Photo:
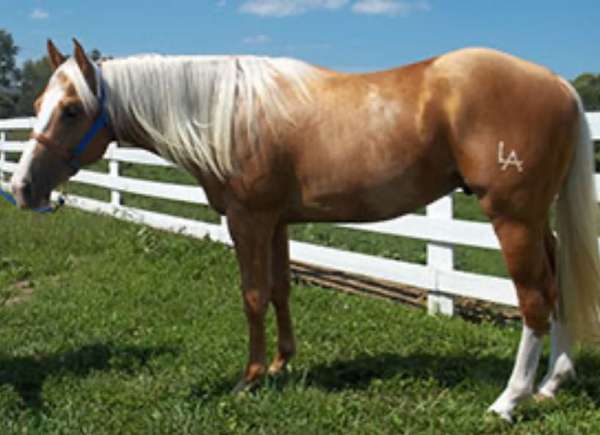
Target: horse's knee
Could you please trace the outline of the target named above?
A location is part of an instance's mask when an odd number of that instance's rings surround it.
[[[266,313],[268,306],[268,300],[258,291],[254,291],[250,290],[244,292],[244,310],[248,319],[252,321],[253,320],[259,320],[263,319]]]

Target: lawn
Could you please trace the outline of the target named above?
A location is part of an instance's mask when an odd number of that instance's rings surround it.
[[[566,387],[553,404],[528,403],[519,409],[514,427],[484,416],[486,408],[500,392],[509,375],[519,335],[518,328],[427,316],[424,311],[381,300],[343,294],[315,287],[294,285],[292,307],[300,350],[287,375],[265,381],[256,391],[235,396],[230,393],[246,358],[246,334],[234,257],[230,249],[206,240],[194,240],[67,208],[51,216],[21,212],[2,204],[0,212],[0,433],[61,433],[194,433],[339,434],[410,433],[594,433],[600,425],[600,352],[587,350],[579,351],[579,379]],[[274,344],[273,318],[268,327]],[[539,375],[544,375],[546,352]]]

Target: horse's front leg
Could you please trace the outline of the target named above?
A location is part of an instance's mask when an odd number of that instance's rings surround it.
[[[228,225],[231,236],[233,240],[240,270],[244,307],[249,329],[249,359],[243,376],[233,391],[238,392],[254,384],[265,374],[266,354],[265,319],[267,309],[270,298],[271,281],[272,241],[277,219],[275,213],[250,211],[242,207],[234,206],[227,210]]]

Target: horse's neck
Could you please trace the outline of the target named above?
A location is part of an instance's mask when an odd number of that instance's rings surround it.
[[[158,154],[158,149],[151,138],[150,134],[147,134],[143,127],[132,118],[121,125],[119,131],[117,134],[117,139],[120,144],[132,147],[139,148]],[[123,124],[127,127],[124,128]]]
[[[176,62],[163,78],[162,71],[150,71],[166,81],[156,88],[142,85],[143,80],[134,80],[139,71],[135,62],[122,64],[128,70],[119,71],[120,65],[107,63],[106,78],[114,97],[108,111],[114,116],[116,135],[120,140],[155,152],[182,165],[213,171],[221,180],[236,171],[237,149],[244,155],[253,152],[259,141],[261,147],[265,147],[264,141],[294,124],[289,117],[290,113],[311,99],[309,88],[319,73],[311,67],[294,61],[282,61],[272,62],[252,58],[245,63],[233,64],[225,58],[218,66],[201,62],[194,64]],[[205,74],[199,79],[178,68],[208,68]],[[176,79],[180,81],[190,79],[174,93],[172,87],[166,87],[165,83],[172,83]],[[189,90],[198,88],[198,97],[189,94]],[[134,82],[129,87],[126,80]]]

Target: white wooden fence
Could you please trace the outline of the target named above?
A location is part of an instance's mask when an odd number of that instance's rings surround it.
[[[430,313],[453,314],[453,296],[462,296],[510,305],[516,305],[516,295],[511,281],[507,279],[455,270],[454,263],[453,246],[461,246],[500,249],[491,224],[454,219],[452,196],[446,196],[427,207],[425,216],[410,215],[382,222],[365,224],[339,224],[342,227],[383,234],[412,238],[427,241],[427,260],[426,265],[405,262],[296,241],[291,242],[291,258],[298,261],[352,273],[358,273],[426,289],[429,291],[428,304]],[[197,237],[209,237],[220,242],[231,244],[225,220],[218,224],[209,223],[126,206],[120,201],[123,192],[196,204],[207,204],[206,196],[200,187],[138,179],[119,175],[119,165],[123,162],[168,167],[172,164],[146,151],[129,148],[120,148],[112,143],[104,157],[109,163],[109,172],[104,174],[83,169],[72,179],[78,182],[109,189],[111,193],[110,201],[106,202],[79,196],[69,195],[67,204],[89,211],[109,214],[121,219],[142,223],[153,227]],[[6,131],[29,130],[34,119],[26,118],[0,120],[0,177],[15,170],[16,164],[6,160],[6,152],[22,152],[24,142],[6,141]],[[600,111],[588,114],[594,140],[600,140]],[[596,174],[596,186],[600,192],[600,176]]]

